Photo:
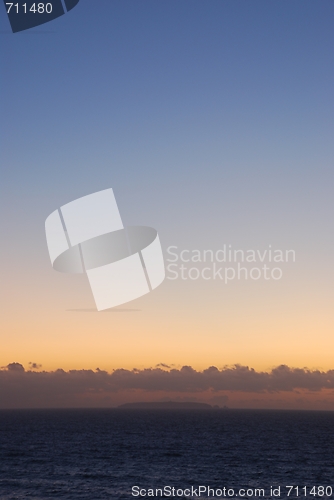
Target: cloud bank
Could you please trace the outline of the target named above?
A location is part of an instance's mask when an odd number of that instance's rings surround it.
[[[220,369],[212,366],[202,371],[197,371],[189,366],[183,366],[180,370],[161,363],[154,368],[139,370],[117,369],[110,373],[99,369],[94,370],[75,370],[65,371],[61,369],[49,372],[32,370],[42,366],[35,363],[30,363],[31,370],[27,370],[19,363],[14,362],[0,369],[0,408],[53,407],[114,406],[122,402],[145,400],[169,399],[207,401],[229,401],[238,395],[239,399],[251,395],[260,402],[279,397],[291,401],[291,395],[299,396],[308,393],[308,397],[312,399],[313,395],[325,392],[334,406],[334,370],[325,371],[294,368],[282,365],[267,372],[257,371],[246,366],[237,365]]]

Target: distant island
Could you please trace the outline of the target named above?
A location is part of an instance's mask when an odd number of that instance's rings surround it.
[[[204,410],[212,410],[218,408],[205,403],[187,402],[174,402],[171,401],[167,402],[144,402],[130,403],[122,404],[116,408],[123,409],[144,409],[179,410],[186,409],[193,410],[197,410],[195,409]]]

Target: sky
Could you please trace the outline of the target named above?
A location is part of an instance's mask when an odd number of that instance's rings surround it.
[[[1,65],[1,274],[0,365],[9,377],[11,363],[19,363],[27,370],[52,374],[58,369],[70,370],[157,370],[161,363],[180,372],[185,365],[200,373],[214,365],[219,370],[237,366],[249,367],[259,373],[270,373],[278,366],[324,372],[333,369],[334,330],[333,287],[333,121],[333,3],[329,1],[204,0],[123,0],[81,0],[71,12],[43,26],[12,35],[4,7],[0,9]],[[104,312],[97,312],[86,275],[61,274],[52,269],[46,245],[44,222],[51,212],[74,199],[112,187],[124,225],[149,225],[158,230],[165,258],[167,278],[156,290],[132,302]],[[294,250],[295,259],[267,265],[281,269],[281,279],[213,279],[210,266],[211,279],[191,279],[188,273],[190,266],[202,270],[208,263],[181,262],[180,252],[227,249],[264,250]],[[186,266],[186,279],[172,279],[170,246],[179,258],[173,270]],[[246,269],[263,266],[259,260]]]

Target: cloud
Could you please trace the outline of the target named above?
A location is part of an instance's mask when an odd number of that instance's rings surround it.
[[[269,372],[257,371],[246,366],[237,365],[220,369],[212,366],[200,372],[189,366],[184,366],[179,369],[174,368],[166,369],[169,365],[161,364],[154,368],[139,370],[116,369],[111,374],[103,370],[78,370],[34,371],[42,366],[36,363],[30,363],[30,369],[26,371],[20,363],[13,362],[0,370],[0,408],[20,407],[85,406],[111,406],[123,401],[126,394],[126,400],[137,400],[140,394],[141,399],[170,397],[196,400],[203,399],[222,403],[226,401],[226,393],[247,395],[256,393],[260,395],[260,399],[269,395],[282,394],[285,398],[292,392],[296,398],[300,396],[300,392],[318,393],[324,390],[331,393],[331,399],[334,393],[334,370],[322,371],[303,368],[291,368],[285,365],[278,366]]]
[[[24,372],[25,371],[24,367],[20,363],[14,362],[9,364],[5,367],[3,368],[7,368],[8,371],[20,372]]]
[[[29,362],[29,368],[32,369],[37,369],[37,370],[41,368],[42,366],[43,365],[33,362]]]
[[[115,313],[122,312],[120,313],[135,312],[139,312],[142,310],[140,309],[133,309],[125,308],[115,309],[117,308],[106,309],[102,311],[98,311],[95,307],[95,309],[90,308],[92,309],[67,309],[67,311],[71,312],[95,313],[100,314],[101,312],[106,313]]]

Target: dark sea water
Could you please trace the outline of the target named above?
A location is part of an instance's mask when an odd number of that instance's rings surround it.
[[[119,410],[17,410],[0,412],[0,500],[26,499],[43,500],[51,499],[78,500],[153,498],[228,498],[227,489],[233,489],[238,497],[240,488],[253,489],[242,498],[255,498],[254,488],[263,488],[266,494],[260,498],[287,498],[286,485],[299,486],[298,498],[334,498],[329,488],[323,490],[318,486],[334,486],[334,413],[314,412],[252,411],[230,410],[202,411]],[[175,487],[175,496],[141,496],[133,496],[130,489],[136,485],[146,490],[152,488]],[[224,495],[214,497],[212,492],[196,496],[200,485],[218,490],[218,495],[226,488]],[[270,488],[281,486],[280,496],[270,496]],[[196,489],[193,496],[188,490],[192,485]],[[295,489],[289,498],[297,498]],[[176,489],[185,490],[185,496]],[[305,486],[307,491],[299,489]]]

